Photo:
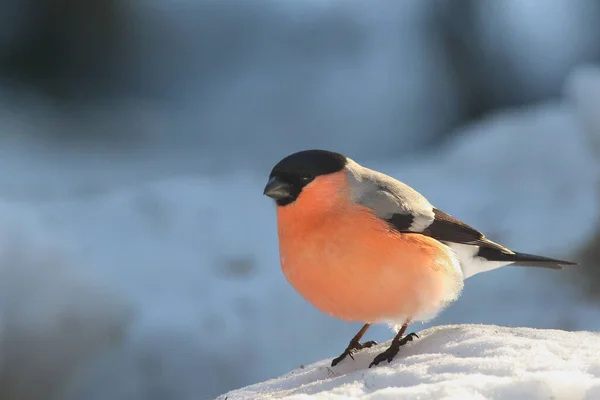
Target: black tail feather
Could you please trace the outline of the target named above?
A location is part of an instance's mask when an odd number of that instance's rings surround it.
[[[512,253],[506,253],[496,249],[481,247],[479,250],[477,255],[486,259],[489,261],[495,261],[512,262],[516,265],[523,266],[539,267],[555,269],[561,269],[565,266],[572,265],[577,265],[577,263],[561,260],[540,256],[524,253],[520,253],[516,252]]]

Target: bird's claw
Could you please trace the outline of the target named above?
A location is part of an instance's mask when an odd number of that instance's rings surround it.
[[[399,346],[391,346],[383,352],[377,355],[371,363],[370,362],[369,368],[376,366],[383,361],[387,359],[388,363],[391,362],[399,350]]]
[[[369,341],[364,343],[356,342],[351,342],[342,354],[334,359],[331,364],[332,367],[336,366],[340,362],[348,355],[354,361],[353,353],[357,351],[365,348],[369,348],[378,344],[374,341]]]
[[[384,351],[376,356],[369,366],[369,368],[376,366],[383,361],[387,359],[388,363],[392,361],[399,351],[400,347],[410,342],[419,337],[416,333],[410,333],[405,336],[401,339],[397,341],[393,341],[389,348]]]
[[[361,344],[359,343],[361,345],[361,349],[365,348],[369,348],[374,346],[378,344],[377,343],[376,341],[369,341]]]

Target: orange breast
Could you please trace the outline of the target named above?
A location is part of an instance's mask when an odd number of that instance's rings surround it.
[[[432,316],[449,301],[457,297],[462,287],[462,279],[457,270],[454,257],[450,250],[436,240],[417,234],[401,234],[390,230],[386,223],[377,218],[366,208],[344,201],[344,193],[339,194],[340,181],[345,177],[340,175],[327,178],[302,194],[293,205],[278,208],[278,225],[281,265],[286,278],[303,297],[322,312],[347,321],[375,322],[382,321],[397,321],[401,319],[418,320],[428,315]]]

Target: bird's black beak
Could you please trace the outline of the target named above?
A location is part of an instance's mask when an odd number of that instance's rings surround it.
[[[265,187],[263,194],[275,200],[279,200],[291,197],[292,193],[292,186],[288,183],[281,180],[276,177],[272,177],[268,182]]]

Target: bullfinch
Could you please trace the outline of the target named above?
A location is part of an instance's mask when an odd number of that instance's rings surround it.
[[[515,265],[558,269],[574,263],[513,251],[488,239],[479,231],[436,208],[423,196],[411,187],[382,173],[369,169],[338,153],[322,150],[306,150],[289,155],[274,165],[263,193],[276,201],[276,207],[281,268],[287,280],[308,302],[321,311],[341,320],[363,322],[364,326],[351,340],[343,353],[332,361],[332,367],[354,352],[375,345],[373,341],[361,343],[361,339],[372,323],[386,323],[399,330],[388,349],[376,356],[369,367],[392,360],[403,345],[417,337],[415,333],[404,335],[409,323],[431,319],[460,295],[465,279],[478,273],[509,265]]]

